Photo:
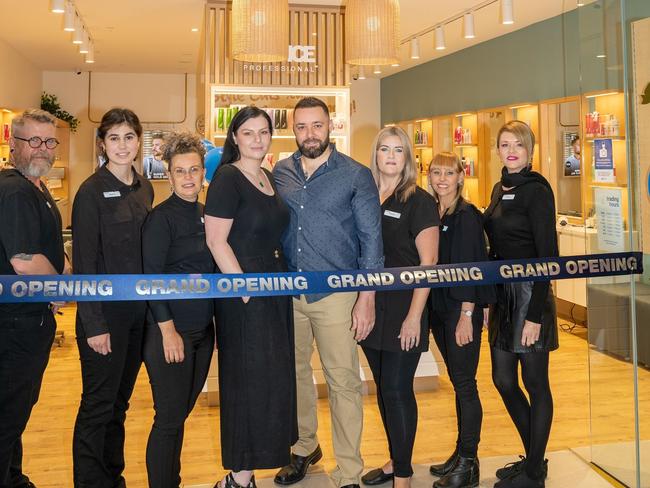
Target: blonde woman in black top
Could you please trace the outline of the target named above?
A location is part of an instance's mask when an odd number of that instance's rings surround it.
[[[375,302],[376,318],[373,330],[361,344],[370,366],[377,389],[377,401],[387,437],[391,459],[381,468],[375,468],[361,478],[365,485],[376,485],[393,480],[393,486],[399,488],[409,487],[412,474],[411,458],[417,425],[417,405],[413,389],[413,380],[421,353],[428,350],[428,318],[425,312],[430,289],[421,289],[377,292]],[[438,252],[439,220],[434,198],[416,185],[417,170],[409,138],[403,130],[397,127],[389,127],[380,131],[373,146],[371,169],[380,194],[382,214],[382,233],[386,267],[403,267],[435,264]]]
[[[153,488],[178,488],[180,484],[180,462],[185,420],[192,410],[205,382],[214,348],[213,299],[192,299],[188,300],[157,300],[149,302],[151,316],[145,329],[143,356],[149,377],[153,395],[155,415],[147,445],[146,458],[149,486]],[[204,161],[205,150],[200,138],[188,133],[174,133],[164,143],[163,160],[168,164],[168,176],[173,195],[153,209],[143,226],[143,271],[148,274],[202,274],[215,272],[215,264],[206,242],[204,223],[204,207],[198,200],[205,174]]]
[[[461,286],[457,287],[433,288],[431,296],[432,305],[431,324],[432,333],[445,362],[455,392],[458,433],[455,451],[444,464],[430,466],[430,473],[441,478],[433,484],[434,488],[460,488],[477,486],[479,481],[479,466],[477,454],[482,421],[482,409],[476,382],[483,324],[483,307],[495,301],[494,288],[489,286]],[[443,152],[436,155],[429,168],[429,180],[438,204],[441,226],[438,264],[487,261],[487,251],[483,228],[483,218],[479,210],[461,197],[464,181],[465,169],[459,157],[454,153]]]
[[[552,424],[553,403],[548,374],[549,352],[558,348],[558,340],[555,304],[550,282],[540,281],[502,284],[497,286],[497,301],[490,314],[489,331],[494,382],[519,433],[527,456],[496,471],[498,481],[495,488],[543,488],[548,467],[544,455]],[[485,228],[489,238],[491,259],[525,259],[558,256],[554,197],[552,189],[544,177],[530,168],[536,139],[526,123],[514,120],[504,125],[497,135],[497,147],[503,165],[502,178],[493,188],[490,205],[485,213]],[[521,365],[521,374],[528,398],[519,386],[518,370]]]

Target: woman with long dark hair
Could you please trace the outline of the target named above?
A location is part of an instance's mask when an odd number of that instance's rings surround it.
[[[273,297],[249,297],[222,299],[217,302],[217,341],[219,365],[222,464],[230,473],[215,486],[219,488],[255,487],[254,470],[280,467],[290,463],[290,447],[297,439],[296,388],[291,297],[287,296]],[[277,192],[271,173],[260,167],[271,145],[272,124],[267,112],[249,105],[238,112],[229,127],[220,166],[209,186],[205,210],[207,242],[221,273],[255,273],[282,272],[287,270],[280,239],[289,222],[289,210]]]
[[[434,488],[460,488],[477,486],[479,481],[479,464],[477,455],[482,421],[482,408],[477,387],[476,376],[479,360],[484,315],[483,307],[495,301],[494,288],[490,286],[459,286],[432,289],[431,298],[432,305],[431,324],[432,333],[444,360],[455,394],[458,433],[455,450],[446,462],[430,467],[430,473],[441,478],[433,483]],[[438,264],[448,264],[487,261],[487,254],[482,215],[476,207],[462,197],[465,169],[458,155],[454,153],[444,152],[435,155],[429,167],[429,181],[437,202],[441,223]]]
[[[124,424],[129,401],[142,361],[142,344],[146,305],[144,301],[79,302],[77,306],[76,333],[80,356],[83,391],[75,425],[73,441],[74,487],[118,487],[127,485],[122,475],[125,464],[123,447],[125,439]],[[73,250],[73,268],[75,274],[139,274],[143,272],[142,263],[141,228],[152,206],[154,194],[152,184],[134,170],[133,163],[138,154],[142,132],[142,127],[136,114],[128,109],[114,108],[104,114],[97,132],[98,149],[107,163],[82,183],[75,197],[72,212]]]
[[[145,329],[143,357],[150,381],[154,403],[155,417],[147,444],[146,459],[149,487],[154,488],[178,488],[180,484],[181,454],[184,432],[184,422],[192,410],[205,382],[214,348],[213,299],[193,299],[189,300],[157,300],[148,302],[152,316]],[[154,208],[147,218],[143,230],[143,249],[144,273],[149,274],[201,274],[214,272],[215,264],[206,243],[204,223],[204,207],[198,200],[205,176],[204,158],[205,149],[199,137],[188,133],[174,133],[167,138],[163,146],[163,160],[168,164],[168,176],[173,195]]]
[[[550,281],[537,281],[501,284],[497,286],[497,301],[490,311],[489,324],[489,340],[491,348],[493,381],[520,435],[525,451],[525,457],[498,470],[496,488],[543,488],[547,472],[547,461],[544,456],[552,422],[553,402],[549,380],[549,352],[558,348],[558,339],[555,303]],[[495,260],[524,259],[558,256],[554,195],[550,185],[543,176],[532,170],[531,164],[535,143],[534,135],[527,124],[515,120],[504,124],[497,136],[497,147],[503,166],[501,181],[496,184],[492,192],[490,205],[485,213],[485,227],[490,243],[490,257]],[[528,399],[519,385],[519,367]]]

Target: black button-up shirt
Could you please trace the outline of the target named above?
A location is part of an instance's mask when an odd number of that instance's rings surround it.
[[[142,262],[141,230],[144,221],[151,208],[154,196],[152,184],[133,170],[133,183],[128,186],[118,179],[104,166],[86,180],[80,187],[75,197],[72,213],[73,247],[73,269],[75,274],[142,274]],[[131,316],[136,312],[144,314],[145,302],[78,302],[78,319],[87,338],[109,332],[106,320],[106,313]]]
[[[58,273],[62,273],[64,268],[64,257],[61,228],[61,216],[53,199],[43,183],[40,190],[16,169],[0,170],[0,275],[16,275],[9,259],[19,254],[42,254],[47,258]],[[11,303],[9,304],[0,304],[0,315],[7,316],[40,314],[47,310],[48,303]]]
[[[369,169],[338,151],[332,145],[332,152],[327,162],[322,165],[307,179],[302,169],[299,151],[274,165],[273,173],[278,191],[290,209],[290,224],[283,236],[283,247],[290,271],[319,271],[353,269],[374,269],[383,267],[383,253],[381,227],[381,212],[378,191]],[[325,297],[327,293],[306,296],[308,302],[313,302]]]

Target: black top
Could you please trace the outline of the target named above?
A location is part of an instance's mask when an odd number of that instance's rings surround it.
[[[270,172],[264,170],[274,190],[274,195],[267,195],[258,190],[236,166],[229,164],[219,167],[209,186],[205,208],[205,215],[234,220],[228,238],[228,242],[236,256],[243,271],[247,273],[246,264],[243,258],[260,257],[266,258],[271,250],[280,252],[281,246],[281,237],[289,222],[289,211],[283,199],[279,196]]]
[[[73,269],[75,274],[142,274],[141,229],[144,221],[151,208],[154,195],[151,183],[133,170],[133,184],[126,185],[115,176],[104,166],[82,183],[75,197],[72,212],[73,250]],[[106,321],[106,314],[131,317],[136,313],[143,313],[146,306],[145,302],[79,302],[77,306],[78,315],[87,338],[109,332]]]
[[[187,202],[173,193],[169,198],[155,207],[148,216],[142,231],[143,269],[145,274],[180,274],[213,273],[216,267],[206,241],[203,212],[204,206],[198,202]],[[176,330],[191,330],[202,329],[212,322],[213,312],[213,299],[193,299],[191,300],[151,300],[149,305],[154,321],[159,323],[173,319]]]
[[[61,230],[62,226],[61,216],[55,202],[43,183],[40,190],[16,169],[0,170],[0,275],[16,275],[9,259],[18,254],[42,254],[47,258],[59,274],[63,272],[65,262]],[[0,315],[39,315],[48,309],[48,303],[9,303],[0,305]]]
[[[483,215],[475,206],[461,198],[452,213],[447,212],[442,218],[440,232],[438,264],[449,264],[487,261],[488,257],[485,237],[483,229]],[[434,309],[443,311],[460,310],[462,302],[474,303],[476,310],[496,300],[495,288],[491,286],[452,286],[442,288],[433,288],[431,294],[431,302]]]
[[[556,229],[556,218],[554,196],[550,185],[541,175],[531,172],[531,176],[524,179],[523,183],[504,192],[501,181],[497,183],[493,189],[490,204],[484,215],[485,219],[485,227],[490,243],[490,258],[495,259],[519,259],[545,257],[555,257],[559,256]],[[543,308],[549,291],[550,281],[536,281],[534,285],[526,319],[540,324]]]
[[[386,268],[420,266],[420,259],[415,242],[416,237],[423,229],[441,225],[435,199],[419,186],[406,202],[402,203],[393,194],[381,204],[382,216],[382,233]],[[375,300],[376,314],[375,326],[367,338],[360,343],[365,347],[389,351],[401,351],[399,335],[404,320],[408,314],[414,290],[396,290],[398,291],[377,291]],[[422,325],[419,346],[408,352],[422,352],[428,350],[428,318],[425,307],[422,317]]]

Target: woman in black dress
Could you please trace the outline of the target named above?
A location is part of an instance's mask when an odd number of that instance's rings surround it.
[[[214,348],[213,299],[193,299],[189,300],[155,300],[148,303],[152,315],[145,330],[143,357],[150,380],[154,402],[155,416],[146,451],[146,461],[150,488],[178,488],[180,484],[180,462],[185,420],[192,410],[205,382]],[[215,264],[206,243],[204,224],[204,207],[198,200],[205,174],[204,161],[205,150],[200,138],[191,134],[175,133],[165,141],[163,159],[168,164],[168,175],[173,195],[152,210],[143,227],[143,267],[146,274],[191,274],[214,273]]]
[[[297,439],[294,345],[291,300],[289,296],[232,298],[217,301],[217,341],[219,364],[222,464],[232,472],[216,485],[220,488],[255,487],[253,470],[280,467],[290,463],[290,447]],[[282,272],[287,270],[281,251],[281,236],[289,222],[289,211],[277,192],[271,173],[260,167],[271,144],[272,126],[268,113],[250,105],[238,112],[229,127],[221,164],[209,187],[205,209],[207,242],[221,273],[264,272]]]
[[[555,304],[550,281],[506,283],[497,287],[497,302],[490,312],[489,327],[493,374],[493,380],[520,435],[527,456],[496,471],[498,488],[539,488],[545,485],[547,465],[544,455],[552,423],[553,403],[548,374],[549,352],[558,348],[558,339]],[[552,189],[544,177],[531,169],[531,164],[535,141],[533,133],[525,123],[515,120],[504,125],[498,133],[497,148],[504,167],[501,180],[493,189],[489,206],[485,213],[485,228],[489,239],[491,259],[523,259],[558,256],[554,197]],[[529,400],[519,386],[518,369],[520,365],[522,378]]]
[[[396,488],[409,487],[412,474],[411,458],[417,425],[417,405],[413,389],[414,377],[421,353],[428,350],[428,319],[425,312],[429,288],[376,293],[376,321],[372,332],[361,344],[370,366],[377,389],[377,401],[387,437],[391,459],[381,468],[373,469],[362,477],[363,484],[376,485],[391,480]],[[434,198],[416,185],[417,170],[409,137],[399,127],[387,127],[379,132],[373,146],[371,169],[380,194],[382,213],[382,233],[386,267],[403,267],[435,264],[438,252],[439,219]]]
[[[433,289],[431,295],[432,308],[431,327],[434,338],[444,360],[455,391],[458,434],[455,451],[444,464],[430,466],[430,473],[441,478],[434,483],[434,488],[460,488],[477,486],[479,482],[479,465],[477,455],[482,419],[482,409],[477,387],[476,376],[479,359],[483,321],[483,307],[495,300],[494,287],[457,286]],[[459,157],[454,153],[443,152],[436,155],[429,168],[429,180],[438,204],[441,226],[438,264],[487,261],[487,251],[483,228],[483,217],[479,210],[461,197],[464,181],[465,169]]]
[[[106,301],[102,302],[79,302],[77,306],[76,333],[80,357],[83,389],[73,435],[74,487],[123,486],[125,422],[129,401],[142,361],[142,344],[146,305],[145,301]],[[99,150],[107,162],[81,185],[75,197],[72,212],[73,246],[73,268],[75,274],[142,274],[141,230],[146,217],[151,209],[154,195],[151,183],[135,171],[132,164],[138,154],[142,129],[137,115],[128,109],[114,108],[104,114],[97,132]]]

